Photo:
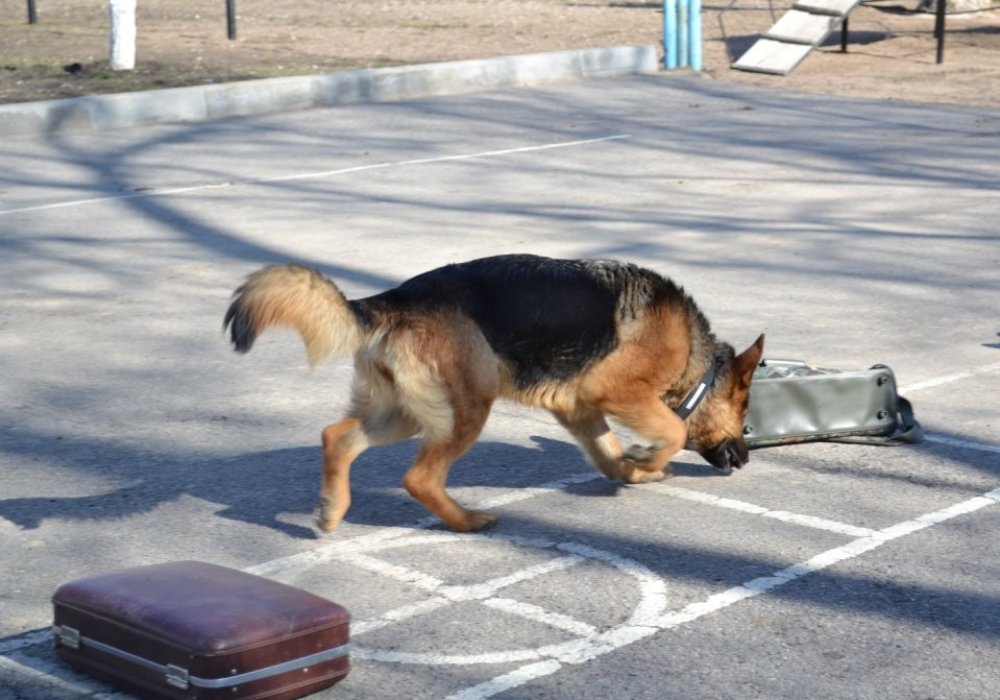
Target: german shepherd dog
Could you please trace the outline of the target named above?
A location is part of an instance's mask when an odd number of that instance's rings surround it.
[[[223,324],[237,352],[248,352],[259,334],[271,326],[291,327],[302,336],[311,366],[330,356],[353,355],[355,372],[348,416],[322,431],[323,471],[317,526],[326,533],[337,527],[350,506],[349,471],[352,463],[366,448],[422,435],[422,446],[402,482],[410,494],[454,531],[475,531],[495,524],[495,514],[464,509],[445,490],[450,465],[476,442],[496,399],[503,398],[549,410],[577,441],[598,470],[607,478],[632,483],[654,482],[670,475],[670,459],[686,445],[727,474],[749,461],[742,431],[752,375],[763,353],[764,335],[738,356],[731,345],[718,341],[692,298],[671,281],[647,269],[616,261],[560,260],[528,255],[503,255],[440,267],[412,278],[393,289],[364,299],[347,300],[335,284],[316,271],[292,264],[267,266],[251,275],[235,292]],[[615,419],[649,443],[623,450],[605,419]]]

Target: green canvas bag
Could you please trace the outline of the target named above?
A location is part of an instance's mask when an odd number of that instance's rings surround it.
[[[830,441],[889,446],[916,443],[923,439],[923,431],[914,416],[911,403],[898,395],[895,378],[890,368],[880,364],[863,371],[848,371],[814,367],[800,361],[786,360],[765,360],[755,371],[751,386],[748,411],[744,424],[744,438],[749,449],[812,441]]]

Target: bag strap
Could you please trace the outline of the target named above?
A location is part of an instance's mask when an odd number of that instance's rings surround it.
[[[925,438],[924,431],[915,417],[911,402],[900,395],[898,399],[898,414],[896,431],[889,435],[883,436],[847,436],[829,440],[835,442],[884,446],[897,446],[922,442]]]

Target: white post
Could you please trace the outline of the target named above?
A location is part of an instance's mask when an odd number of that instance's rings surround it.
[[[109,0],[110,24],[110,66],[112,70],[132,70],[135,66],[136,16],[136,6],[137,0]]]

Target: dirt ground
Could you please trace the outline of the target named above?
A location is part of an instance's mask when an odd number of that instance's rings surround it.
[[[106,0],[36,0],[38,23],[29,25],[26,0],[0,0],[0,103],[26,101],[235,80],[588,47],[662,42],[661,0],[623,0],[616,2],[575,0],[237,0],[237,39],[228,40],[224,0],[138,0],[137,69],[113,73],[108,66],[108,4]],[[851,15],[849,52],[841,53],[838,33],[787,77],[740,72],[728,66],[790,7],[792,0],[703,0],[704,73],[714,79],[793,90],[888,99],[1000,107],[1000,4],[989,10],[948,16],[943,64],[935,63],[934,15],[916,11],[918,0],[874,0],[858,7]]]

